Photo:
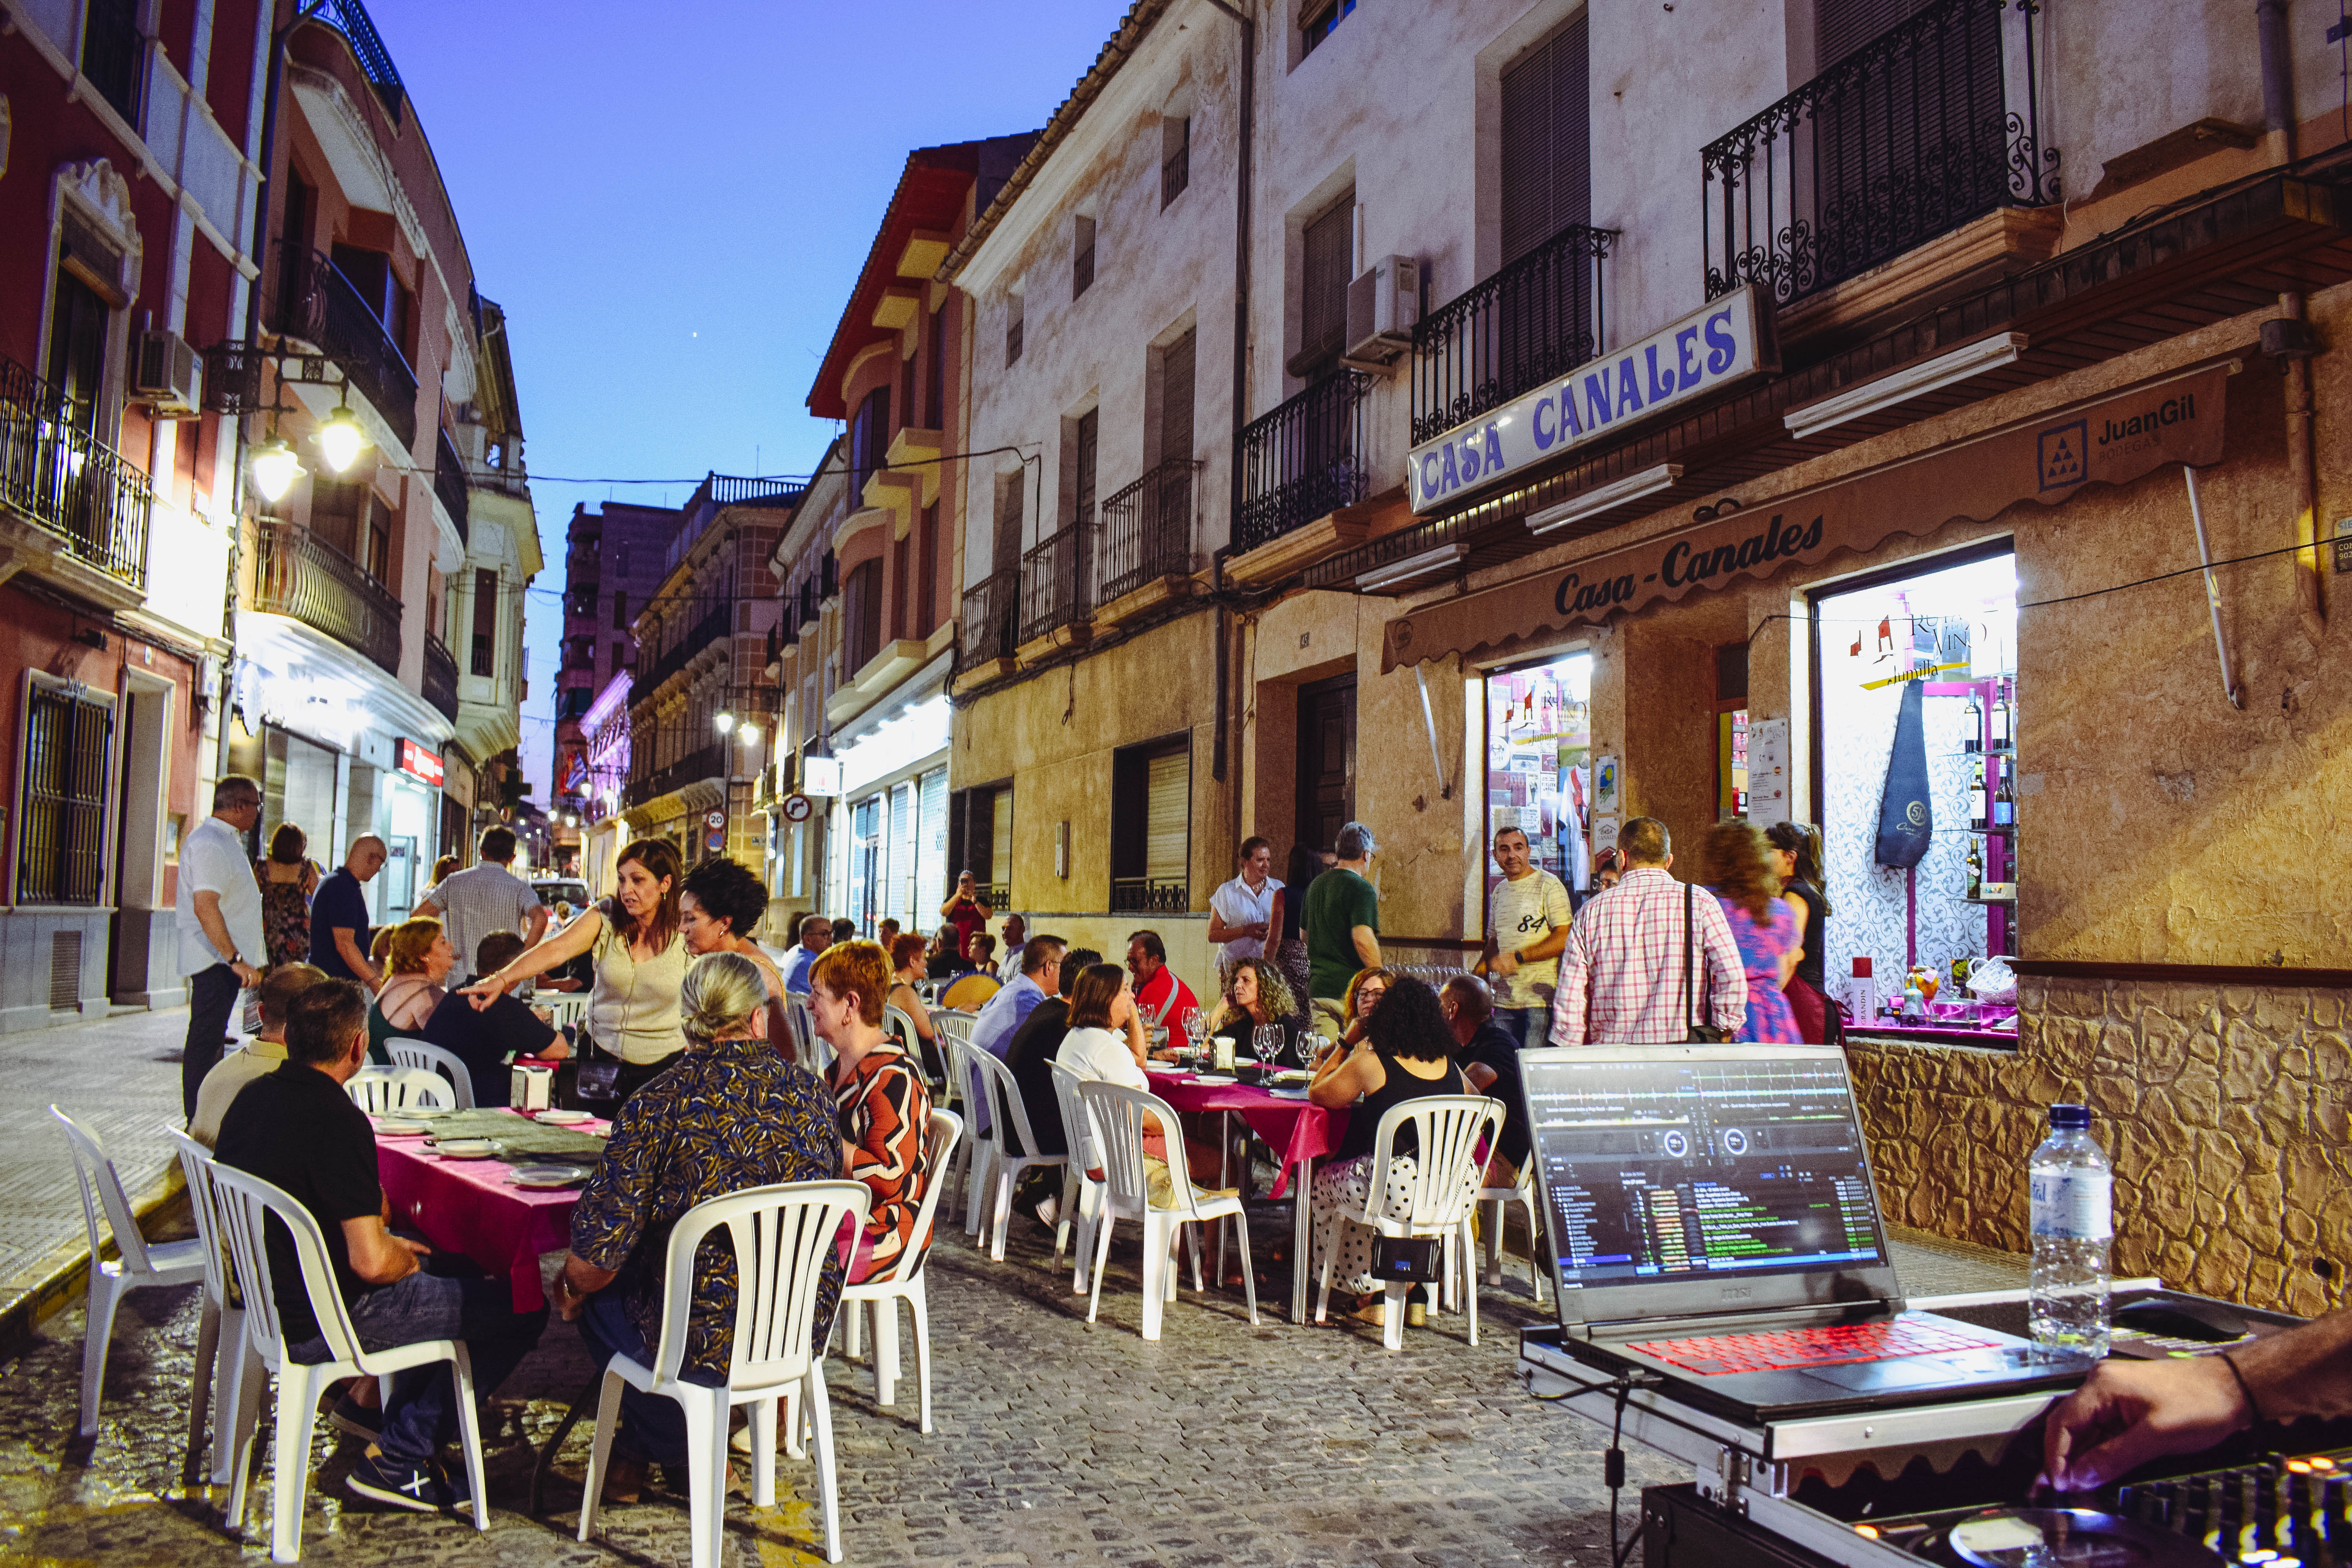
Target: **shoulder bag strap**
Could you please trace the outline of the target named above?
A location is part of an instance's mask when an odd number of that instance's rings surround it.
[[[1683,980],[1685,1005],[1685,1017],[1695,1035],[1700,1022],[1697,998],[1693,980],[1694,942],[1692,927],[1695,898],[1693,884],[1685,882],[1685,920]]]

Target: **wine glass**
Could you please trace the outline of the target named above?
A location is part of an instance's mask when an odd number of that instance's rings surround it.
[[[1182,1054],[1191,1065],[1198,1066],[1206,1048],[1208,1026],[1206,1015],[1198,1006],[1185,1008],[1179,1021],[1190,1047]]]

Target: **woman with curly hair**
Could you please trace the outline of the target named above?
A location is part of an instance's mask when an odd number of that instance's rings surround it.
[[[1800,1036],[1807,1043],[1819,1044],[1827,1042],[1827,1002],[1823,977],[1826,922],[1832,911],[1824,887],[1822,843],[1819,828],[1808,823],[1780,821],[1765,829],[1769,856],[1781,885],[1781,897],[1796,913],[1801,932],[1801,948],[1796,968],[1784,991],[1797,1021]]]
[[[767,912],[768,896],[765,886],[754,873],[731,858],[719,857],[699,863],[684,878],[679,899],[679,933],[690,956],[698,957],[716,952],[735,952],[759,966],[768,984],[767,1040],[786,1052],[806,1051],[811,1043],[794,1039],[782,974],[751,934]]]
[[[1231,962],[1225,994],[1210,1023],[1210,1034],[1234,1037],[1238,1046],[1250,1046],[1258,1026],[1276,1026],[1281,1030],[1281,1048],[1272,1059],[1262,1054],[1257,1058],[1270,1066],[1307,1066],[1300,1046],[1301,1024],[1297,1004],[1283,974],[1269,959],[1246,956]]]
[[[1340,1148],[1315,1175],[1309,1192],[1315,1258],[1324,1259],[1336,1289],[1358,1297],[1353,1318],[1372,1324],[1384,1323],[1384,1284],[1370,1272],[1375,1232],[1344,1217],[1349,1211],[1361,1213],[1368,1199],[1379,1123],[1389,1108],[1422,1097],[1468,1093],[1462,1073],[1452,1058],[1456,1042],[1435,992],[1422,981],[1402,977],[1390,984],[1376,1010],[1365,1020],[1365,1037],[1348,1054],[1333,1053],[1309,1087],[1309,1100],[1329,1110],[1350,1110]],[[1409,1213],[1418,1146],[1416,1131],[1410,1124],[1400,1130],[1391,1155],[1384,1213],[1400,1215]]]
[[[1781,882],[1768,859],[1765,835],[1752,824],[1737,819],[1716,823],[1708,831],[1705,846],[1708,889],[1717,896],[1741,955],[1748,988],[1747,1019],[1735,1037],[1742,1043],[1801,1043],[1796,1019],[1782,989],[1798,963],[1802,936],[1797,915],[1779,894]]]

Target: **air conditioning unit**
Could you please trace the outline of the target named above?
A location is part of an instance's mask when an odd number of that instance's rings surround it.
[[[132,398],[147,405],[155,416],[168,418],[194,418],[202,410],[200,355],[182,337],[168,331],[149,330],[139,336]]]
[[[1349,285],[1346,308],[1347,348],[1343,361],[1355,368],[1376,369],[1388,367],[1410,348],[1420,309],[1421,268],[1417,258],[1394,255],[1383,258]]]

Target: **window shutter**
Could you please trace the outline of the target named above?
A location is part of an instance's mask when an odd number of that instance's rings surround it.
[[[1502,259],[1506,265],[1532,250],[1571,224],[1591,222],[1589,13],[1580,12],[1502,74]]]
[[[997,789],[990,798],[989,882],[992,886],[1010,888],[1013,875],[1013,793],[1010,787]]]
[[[1194,422],[1196,333],[1190,330],[1163,352],[1160,362],[1161,375],[1159,449],[1160,461],[1190,459],[1194,454]]]
[[[1299,363],[1318,362],[1337,356],[1346,348],[1346,295],[1352,259],[1352,191],[1306,227],[1303,237],[1304,266]]]
[[[1146,767],[1145,876],[1153,881],[1182,882],[1187,879],[1189,860],[1189,749],[1150,757]]]
[[[946,899],[945,877],[948,850],[948,805],[947,770],[941,766],[920,777],[917,823],[912,906],[904,922],[907,930],[919,931],[926,924],[936,924],[936,911]]]

